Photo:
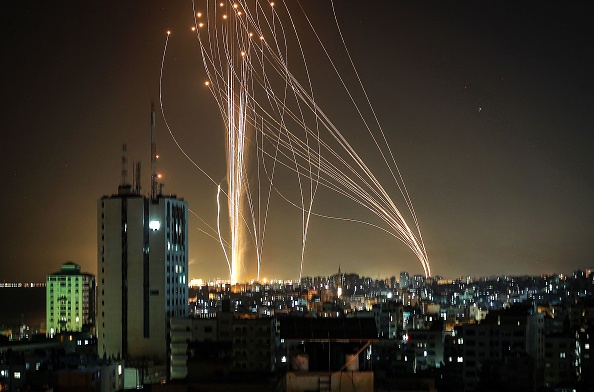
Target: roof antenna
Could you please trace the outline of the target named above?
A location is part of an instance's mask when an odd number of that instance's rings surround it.
[[[140,195],[141,185],[141,162],[139,161],[135,163],[135,174],[134,172],[135,177],[134,190],[136,195]]]
[[[118,194],[126,194],[130,193],[130,186],[127,179],[127,162],[128,158],[127,149],[127,145],[123,143],[122,147],[121,166],[121,180],[120,184],[118,188]]]
[[[155,129],[156,127],[155,122],[156,124],[155,116],[154,103],[155,102],[151,101],[151,199],[157,199],[157,186],[156,163],[157,156],[156,149],[156,133]]]

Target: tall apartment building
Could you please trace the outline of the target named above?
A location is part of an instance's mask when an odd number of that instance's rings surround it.
[[[95,279],[94,275],[81,272],[80,266],[72,262],[63,263],[59,271],[47,276],[46,281],[46,325],[47,335],[51,337],[58,333],[67,332],[81,332],[85,326],[89,328],[94,324]]]
[[[148,361],[154,365],[166,365],[168,356],[168,334],[169,322],[172,317],[186,317],[188,313],[188,207],[186,202],[173,195],[162,195],[162,184],[158,184],[156,171],[155,114],[153,105],[151,112],[151,182],[149,195],[142,195],[140,191],[140,162],[135,165],[133,187],[127,181],[127,149],[124,144],[122,155],[122,173],[118,193],[98,200],[97,208],[98,280],[97,320],[98,356],[108,358],[124,358],[140,364]]]
[[[120,186],[118,194],[101,198],[98,202],[98,310],[97,318],[98,342],[98,355],[110,358],[150,359],[158,363],[165,363],[167,356],[167,330],[170,317],[186,317],[188,313],[188,265],[187,220],[188,210],[186,202],[173,196],[146,197],[130,191],[130,187]]]

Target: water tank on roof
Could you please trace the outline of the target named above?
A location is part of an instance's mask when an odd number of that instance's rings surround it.
[[[299,353],[301,354],[297,354],[292,357],[292,369],[296,371],[305,371],[305,372],[309,371],[309,358],[308,354],[304,353]]]
[[[357,354],[346,354],[346,370],[349,371],[359,371],[359,359]]]

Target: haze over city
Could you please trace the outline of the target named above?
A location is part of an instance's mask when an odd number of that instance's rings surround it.
[[[346,1],[333,4],[344,39],[392,149],[415,208],[434,276],[564,273],[592,266],[594,225],[593,126],[593,69],[594,30],[588,19],[592,4],[569,4],[561,8],[538,4],[463,2],[457,4]],[[1,154],[3,170],[1,280],[42,280],[60,264],[70,259],[95,274],[97,259],[97,198],[118,191],[121,145],[127,142],[130,162],[143,161],[143,190],[148,192],[150,145],[149,103],[159,101],[159,80],[166,30],[172,30],[163,70],[163,103],[167,119],[178,142],[203,171],[219,182],[226,177],[224,126],[211,92],[203,86],[206,77],[195,37],[190,31],[194,16],[190,2],[111,2],[57,5],[30,1],[14,3],[3,16],[1,77],[5,95],[2,113],[5,138]],[[423,273],[416,256],[397,239],[366,225],[312,217],[304,261],[304,275],[329,275],[340,269],[374,277],[396,276],[401,271]],[[190,277],[228,278],[227,265],[219,243],[202,232],[216,225],[216,186],[179,151],[158,114],[157,141],[165,192],[183,197],[197,216],[190,215]],[[395,186],[381,165],[367,134],[355,125],[349,103],[311,34],[304,33],[304,43],[312,63],[312,82],[317,102],[391,191]],[[301,248],[301,212],[279,197],[272,199],[262,267],[263,277],[297,279]],[[311,0],[299,2],[340,66],[349,65],[340,44],[330,3]],[[375,217],[338,194],[323,189],[315,199],[313,210],[317,213],[375,222]]]

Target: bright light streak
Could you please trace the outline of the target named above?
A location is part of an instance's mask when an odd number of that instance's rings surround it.
[[[228,18],[228,14],[217,10],[217,6],[224,7],[225,3],[205,0],[203,11],[194,14],[205,22],[197,24],[205,33],[198,34],[203,62],[208,79],[205,84],[213,94],[225,124],[227,164],[227,186],[226,193],[229,219],[230,253],[228,258],[218,222],[217,230],[229,267],[232,285],[239,281],[246,265],[243,259],[247,246],[254,246],[259,274],[270,197],[273,189],[288,202],[300,210],[302,215],[302,246],[300,276],[303,270],[307,234],[311,215],[359,223],[380,229],[404,243],[418,258],[427,277],[431,272],[428,258],[412,203],[381,127],[357,73],[351,62],[359,86],[348,86],[323,43],[319,42],[344,88],[362,122],[361,131],[367,131],[389,170],[395,183],[385,187],[347,139],[321,109],[315,99],[303,48],[287,3],[279,3],[283,13],[265,11],[264,1],[256,0],[255,7],[239,1],[229,4],[241,18]],[[378,224],[345,217],[332,217],[312,213],[313,202],[319,186],[332,190],[368,210],[380,220]],[[277,167],[294,172],[299,188],[299,193],[284,194],[277,186],[273,177]],[[392,189],[400,190],[399,201],[405,201],[408,219],[401,213],[393,196],[387,192]],[[364,111],[350,91],[359,87],[367,107]],[[217,220],[220,215],[219,197],[222,191],[219,184],[217,196]],[[372,121],[366,121],[363,112],[372,113]],[[295,74],[305,75],[305,83],[296,79]],[[261,40],[257,44],[250,39],[255,33]],[[260,189],[262,184],[268,185],[268,193]],[[350,54],[344,44],[345,53],[350,61]],[[415,225],[410,226],[407,222],[411,217]],[[318,33],[307,19],[316,37]],[[275,2],[269,2],[269,7],[275,7]],[[288,56],[293,56],[289,68]],[[247,173],[253,173],[257,169],[252,179]],[[297,44],[294,51],[288,47]]]

